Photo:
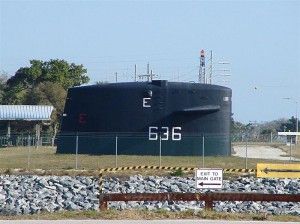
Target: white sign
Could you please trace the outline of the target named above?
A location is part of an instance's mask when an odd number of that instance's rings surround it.
[[[223,169],[217,168],[201,168],[196,170],[196,188],[203,189],[219,189],[223,187]]]

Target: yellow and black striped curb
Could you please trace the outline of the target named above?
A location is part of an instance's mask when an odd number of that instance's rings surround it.
[[[114,172],[118,171],[135,170],[143,169],[158,170],[176,170],[189,171],[193,171],[197,169],[198,168],[190,167],[175,167],[157,166],[133,166],[129,167],[123,167],[111,168],[101,169],[100,172]]]
[[[223,169],[223,172],[226,173],[256,173],[257,170],[255,169]]]
[[[179,171],[177,170],[186,171],[195,171],[200,168],[194,167],[175,167],[157,166],[132,166],[128,167],[122,167],[110,168],[100,169],[99,172],[99,189],[100,193],[102,192],[103,184],[103,173],[110,172],[114,172],[130,170],[150,169],[153,170],[160,170]],[[223,172],[226,173],[256,173],[256,169],[223,169]]]
[[[156,170],[172,170],[190,171],[194,171],[200,168],[195,167],[175,167],[157,166],[132,166],[128,167],[122,167],[110,168],[100,169],[99,171],[100,173],[109,172],[113,172],[131,170],[147,169]],[[231,168],[233,169],[223,169],[223,172],[226,173],[231,173],[235,172],[242,173],[251,173],[256,172],[256,169],[237,169]]]

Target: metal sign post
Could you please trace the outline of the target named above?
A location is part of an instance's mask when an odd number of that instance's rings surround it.
[[[206,167],[205,166],[204,155],[205,157],[205,138],[203,134],[202,143],[202,168]]]

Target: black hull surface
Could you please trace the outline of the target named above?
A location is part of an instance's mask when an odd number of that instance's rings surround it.
[[[230,135],[231,111],[231,89],[220,86],[195,83],[168,82],[163,80],[157,80],[150,82],[140,82],[107,84],[77,87],[69,89],[60,131],[57,150],[58,153],[75,153],[76,147],[76,134],[78,138],[78,153],[87,154],[116,154],[116,138],[118,145],[118,154],[153,155],[159,155],[159,148],[161,138],[161,155],[202,155],[203,138],[205,149],[205,155],[230,155],[231,150]]]

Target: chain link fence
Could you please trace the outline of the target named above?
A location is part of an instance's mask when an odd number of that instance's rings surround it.
[[[246,133],[234,134],[231,135],[231,139],[233,143],[243,142],[256,143],[280,143],[284,144],[284,143],[288,142],[286,136],[280,136],[276,134],[278,133],[272,133],[272,132],[268,134],[250,134]]]
[[[208,167],[239,168],[254,168],[257,161],[248,159],[248,151],[250,144],[269,145],[276,147],[280,146],[285,147],[287,143],[286,137],[280,136],[274,134],[251,136],[244,134],[232,135],[230,140],[226,135],[201,135],[192,134],[182,137],[181,141],[172,141],[171,137],[167,140],[165,135],[158,133],[153,140],[149,140],[149,133],[61,133],[56,136],[49,134],[43,134],[39,137],[33,134],[26,134],[14,133],[9,136],[4,135],[0,136],[0,169],[18,168],[25,169],[98,169],[112,167],[144,165],[167,166]],[[236,144],[246,149],[241,158],[233,156],[231,150]],[[62,139],[66,145],[66,153],[63,152],[57,153],[57,147]],[[288,147],[286,155],[292,157],[292,151]],[[221,148],[228,143],[229,151]]]

